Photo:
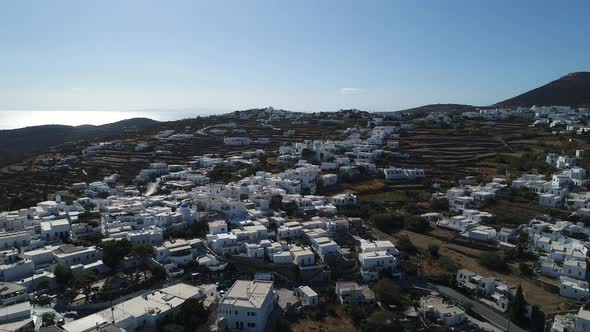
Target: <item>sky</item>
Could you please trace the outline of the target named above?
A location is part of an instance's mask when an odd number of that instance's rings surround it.
[[[391,111],[433,103],[456,103],[488,105],[511,97],[575,71],[590,71],[590,1],[467,1],[452,0],[378,1],[315,0],[281,1],[156,1],[142,0],[108,1],[38,1],[21,0],[3,2],[0,8],[0,110],[73,110],[118,111],[190,109],[212,112],[270,106],[297,111],[331,111],[343,108],[357,108],[370,111]]]

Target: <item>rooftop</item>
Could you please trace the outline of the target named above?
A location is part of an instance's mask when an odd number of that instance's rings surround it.
[[[225,296],[221,299],[220,304],[228,304],[241,307],[258,308],[262,307],[266,299],[273,291],[273,285],[272,281],[254,280],[255,281],[237,280],[230,289]]]

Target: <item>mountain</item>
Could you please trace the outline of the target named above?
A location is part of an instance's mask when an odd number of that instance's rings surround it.
[[[398,111],[404,113],[420,113],[441,112],[446,112],[459,111],[461,112],[472,111],[476,109],[476,107],[471,105],[457,104],[431,104],[413,108]]]
[[[538,106],[570,106],[577,107],[590,106],[590,72],[575,72],[564,76],[547,84],[496,104],[494,106],[509,107],[517,107],[521,106],[525,107]]]
[[[89,125],[76,126],[56,125],[47,125],[27,127],[18,129],[4,130],[0,130],[0,165],[4,165],[19,161],[25,158],[28,154],[45,151],[50,147],[72,141],[88,139],[101,139],[121,133],[126,130],[148,128],[160,122],[146,118],[133,118],[99,126]]]

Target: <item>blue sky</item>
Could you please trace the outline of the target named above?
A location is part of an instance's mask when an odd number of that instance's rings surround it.
[[[590,71],[590,1],[582,1],[330,1],[43,1],[21,1],[3,2],[0,11],[0,110],[119,110],[174,109],[230,110],[269,105],[299,111],[318,111],[352,107],[375,111],[395,110],[432,103],[462,103],[485,105],[505,99],[574,71]]]

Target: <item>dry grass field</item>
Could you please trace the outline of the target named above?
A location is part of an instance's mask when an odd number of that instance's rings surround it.
[[[300,320],[291,326],[291,330],[294,332],[308,332],[312,331],[321,332],[355,332],[359,331],[354,325],[350,318],[343,310],[341,306],[337,306],[335,311],[337,316],[328,316],[322,320],[316,321],[309,319]]]
[[[382,239],[390,240],[395,243],[400,235],[408,235],[412,242],[426,258],[429,244],[437,244],[440,248],[439,252],[441,256],[446,256],[450,258],[461,268],[470,270],[482,275],[495,277],[514,285],[521,285],[529,302],[537,305],[546,313],[550,313],[569,309],[572,303],[556,294],[550,293],[530,281],[529,278],[520,274],[516,265],[511,267],[513,272],[508,274],[499,273],[488,269],[480,265],[477,260],[482,251],[475,249],[442,241],[426,234],[420,234],[404,230],[392,235],[387,234],[374,229],[373,233],[377,238]],[[435,275],[445,273],[436,263],[423,258],[423,272],[427,274],[431,274]],[[438,231],[434,234],[441,235],[450,231],[442,230],[442,232]]]

